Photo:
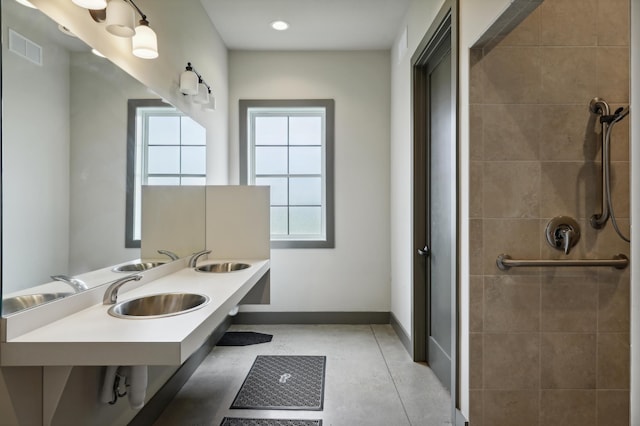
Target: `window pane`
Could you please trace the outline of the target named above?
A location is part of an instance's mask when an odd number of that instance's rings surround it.
[[[255,117],[255,145],[287,145],[287,117]]]
[[[321,145],[322,129],[322,121],[321,117],[294,117],[290,117],[289,128],[289,145]]]
[[[206,184],[206,178],[204,177],[182,177],[181,180],[181,185],[186,186],[202,186]]]
[[[180,116],[151,116],[148,120],[148,133],[149,131],[148,142],[149,145],[176,145],[180,143]]]
[[[271,235],[288,235],[288,211],[287,207],[271,207],[271,215],[270,219],[271,223]]]
[[[320,177],[305,177],[303,178],[291,178],[289,183],[290,195],[290,205],[322,205],[322,182]]]
[[[270,205],[287,205],[287,178],[268,178],[260,177],[256,179],[255,185],[263,185],[270,186]]]
[[[321,151],[321,147],[292,147],[290,150],[290,174],[321,174],[322,164]]]
[[[181,162],[182,160],[181,174],[199,174],[206,175],[206,149],[204,145],[199,147],[182,147],[182,155]]]
[[[176,186],[180,184],[179,177],[149,177],[147,181],[147,185],[176,185]]]
[[[200,125],[191,118],[186,116],[181,116],[181,144],[186,145],[206,145],[206,131],[204,127]]]
[[[290,233],[297,235],[320,235],[322,231],[322,216],[321,207],[292,207],[289,209],[290,219]]]
[[[148,174],[178,174],[180,165],[179,147],[175,146],[176,147],[153,146],[155,147],[148,147],[148,169],[147,167]]]
[[[255,147],[255,175],[276,174],[287,174],[287,148],[281,147]]]

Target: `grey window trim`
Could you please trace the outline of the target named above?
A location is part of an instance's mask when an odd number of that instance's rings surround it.
[[[325,109],[325,179],[326,191],[325,196],[326,238],[322,240],[271,240],[271,248],[281,248],[285,249],[296,248],[335,248],[334,187],[334,151],[335,101],[331,99],[307,99],[273,100],[260,99],[262,100],[239,100],[239,138],[240,142],[239,151],[239,157],[240,185],[248,185],[248,156],[250,156],[248,134],[248,112],[250,108],[299,108],[320,107]]]

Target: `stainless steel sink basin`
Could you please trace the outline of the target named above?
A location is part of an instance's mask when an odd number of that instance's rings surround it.
[[[139,272],[151,269],[164,264],[167,262],[142,262],[140,263],[131,263],[118,266],[112,269],[115,272]]]
[[[198,272],[209,272],[218,273],[231,272],[245,269],[250,267],[250,264],[242,263],[226,262],[224,263],[220,263],[208,264],[196,267],[195,270]]]
[[[163,293],[153,295],[145,296],[121,302],[116,304],[109,309],[108,313],[114,317],[130,319],[146,319],[159,318],[183,314],[196,310],[204,306],[210,301],[209,297],[200,294],[188,293]]]
[[[2,314],[5,315],[13,313],[30,307],[35,306],[73,294],[74,293],[62,292],[55,293],[46,293],[32,294],[17,296],[5,299],[2,302]]]

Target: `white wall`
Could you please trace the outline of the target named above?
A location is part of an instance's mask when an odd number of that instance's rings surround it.
[[[412,260],[413,256],[412,227],[413,195],[411,93],[411,58],[444,2],[439,0],[412,0],[391,54],[392,95],[391,100],[391,269],[392,276],[391,295],[391,311],[409,336],[412,328]],[[459,0],[459,59],[460,143],[460,212],[461,216],[460,231],[460,296],[461,310],[460,327],[461,343],[459,348],[460,364],[460,405],[462,413],[468,416],[468,284],[469,280],[468,239],[468,167],[469,129],[468,123],[469,89],[469,49],[491,24],[510,4],[512,0]],[[401,47],[402,33],[407,28],[407,45]]]
[[[271,254],[271,306],[244,306],[243,310],[280,311],[390,311],[389,293],[389,115],[390,95],[389,52],[371,51],[343,52],[256,52],[234,51],[229,55],[230,85],[230,166],[232,183],[238,183],[238,125],[238,99],[335,99],[335,249],[272,249]]]

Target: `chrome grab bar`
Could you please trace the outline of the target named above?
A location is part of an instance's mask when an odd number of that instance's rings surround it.
[[[627,256],[623,254],[617,254],[611,259],[589,259],[567,260],[540,260],[512,259],[508,254],[500,254],[497,258],[496,263],[498,268],[502,270],[507,270],[513,267],[537,267],[554,266],[583,267],[587,266],[600,267],[614,267],[617,269],[625,269],[629,264],[629,260]]]

